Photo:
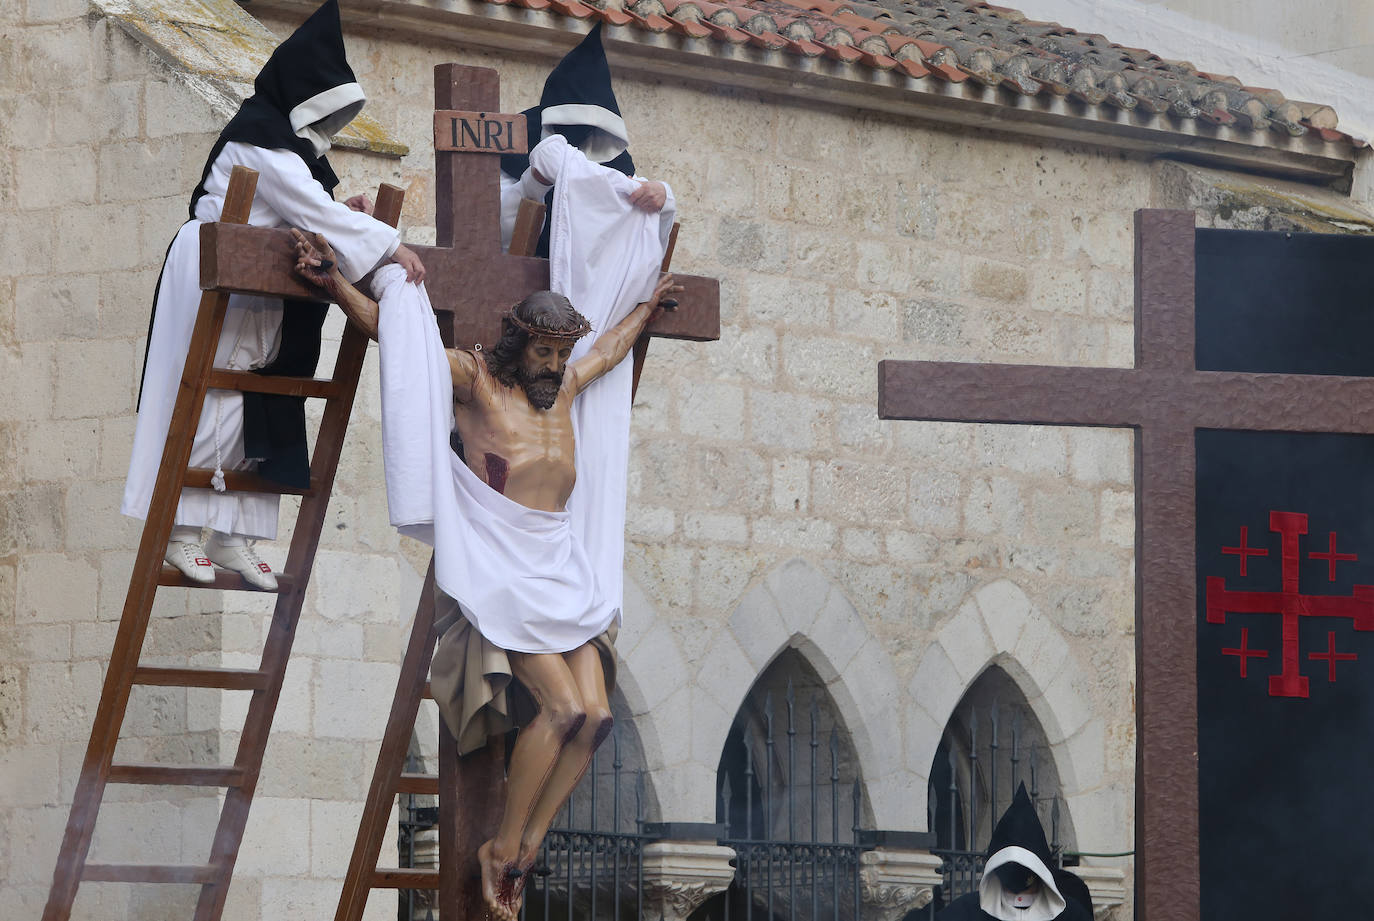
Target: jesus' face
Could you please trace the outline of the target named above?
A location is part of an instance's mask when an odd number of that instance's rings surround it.
[[[564,372],[573,346],[572,340],[532,335],[522,351],[516,377],[530,402],[536,409],[547,410],[554,404],[562,384]]]

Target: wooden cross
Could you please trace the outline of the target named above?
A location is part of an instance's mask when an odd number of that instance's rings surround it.
[[[905,361],[883,361],[879,367],[879,412],[880,418],[1115,427],[1135,429],[1137,630],[1136,901],[1138,915],[1153,921],[1192,921],[1199,916],[1196,623],[1197,617],[1195,431],[1213,429],[1374,434],[1374,378],[1197,370],[1195,356],[1195,217],[1190,211],[1141,210],[1135,213],[1135,367],[1119,369]]]
[[[447,64],[435,67],[436,247],[412,246],[426,267],[426,285],[447,345],[494,344],[499,335],[501,315],[531,292],[548,287],[547,259],[502,253],[500,239],[499,159],[502,154],[525,152],[523,116],[499,113],[499,76],[494,69]],[[477,847],[495,834],[504,799],[504,747],[500,741],[459,760],[452,737],[440,726],[440,785],[440,910],[449,921],[485,917],[475,856]],[[320,294],[293,274],[294,254],[288,232],[228,224],[210,225],[202,244],[202,286],[271,296],[320,298]],[[634,376],[637,383],[649,336],[701,340],[719,339],[719,283],[717,279],[687,275],[674,276],[685,289],[678,297],[679,309],[659,314],[634,349]]]

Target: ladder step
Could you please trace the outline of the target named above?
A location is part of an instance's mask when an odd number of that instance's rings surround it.
[[[371,888],[412,889],[422,889],[437,890],[439,886],[439,874],[437,869],[379,868],[372,873]]]
[[[206,865],[107,864],[86,863],[81,878],[86,881],[165,883],[192,883],[199,884],[220,882],[222,876],[215,867]]]
[[[165,667],[139,666],[134,673],[133,684],[151,686],[210,688],[229,690],[266,690],[270,676],[261,670],[202,667]]]
[[[438,774],[427,774],[403,772],[399,777],[395,790],[398,794],[438,795]]]
[[[231,788],[242,786],[246,774],[242,768],[216,765],[198,766],[129,763],[110,765],[108,780],[113,783],[202,786]]]
[[[209,388],[313,398],[336,398],[340,393],[339,383],[331,379],[269,376],[249,372],[222,370],[217,369],[210,372],[207,379]]]
[[[207,583],[201,583],[190,580],[172,566],[164,564],[159,574],[158,585],[166,586],[221,590],[262,591],[251,586],[237,573],[216,568],[214,581]],[[277,572],[278,589],[276,593],[286,593],[294,587],[294,580],[289,574]]]
[[[230,492],[254,492],[272,494],[310,496],[316,494],[313,486],[304,488],[286,485],[253,473],[224,471],[225,489]],[[187,468],[183,486],[188,487],[211,489],[214,471],[208,468]]]

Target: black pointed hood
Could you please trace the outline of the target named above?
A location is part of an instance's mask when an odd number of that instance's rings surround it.
[[[1042,826],[1023,782],[1019,785],[1011,804],[997,823],[992,833],[985,857],[990,858],[999,851],[1007,847],[1020,847],[1033,853],[1047,868],[1053,861],[1052,853]]]
[[[618,170],[627,175],[633,175],[633,163],[628,153],[628,133],[615,96],[601,35],[602,24],[598,22],[576,47],[557,64],[545,82],[539,106],[525,110],[528,142],[531,147],[550,134],[562,133],[591,160]],[[502,170],[517,179],[528,166],[528,155],[507,155],[502,158]]]
[[[363,107],[365,97],[345,56],[338,0],[328,0],[276,48],[254,81],[254,95],[244,101],[215,143],[190,204],[191,217],[204,190],[205,176],[226,142],[235,141],[269,149],[288,149],[298,154],[328,193],[339,183],[326,157],[329,139],[351,121]]]
[[[1033,804],[1023,782],[1018,788],[1011,804],[996,824],[987,849],[984,870],[979,882],[978,901],[983,912],[1002,921],[1049,921],[1060,918],[1068,905],[1055,880],[1051,850]],[[1040,889],[1023,891],[1023,887],[1004,889],[1003,876],[1023,879],[1028,870],[1040,881]]]

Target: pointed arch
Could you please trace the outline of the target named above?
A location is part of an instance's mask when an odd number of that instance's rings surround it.
[[[758,677],[784,649],[793,648],[818,675],[848,733],[858,759],[865,796],[878,827],[890,827],[906,809],[903,789],[913,778],[904,762],[901,745],[891,745],[892,736],[900,731],[901,686],[884,645],[870,630],[839,586],[807,561],[796,557],[781,564],[745,594],[730,617],[726,630],[717,633],[706,651],[697,684],[719,718],[701,723],[695,745],[710,753],[710,771],[714,771],[732,721]]]
[[[928,771],[945,728],[960,700],[990,665],[999,666],[1019,689],[1043,730],[1074,825],[1081,834],[1085,827],[1107,827],[1100,823],[1113,821],[1111,798],[1100,795],[1103,771],[1105,723],[1089,704],[1089,677],[1072,654],[1059,628],[1036,609],[1022,589],[1010,580],[1003,579],[983,586],[970,595],[927,647],[909,684],[908,736],[913,742],[908,761],[921,772]],[[926,777],[911,792],[913,809],[919,804],[918,816],[926,815]]]
[[[661,620],[641,589],[626,578],[625,625],[617,644],[621,659],[621,685],[637,726],[660,802],[673,803],[674,820],[715,822],[716,767],[734,717],[756,679],[782,650],[793,647],[820,676],[849,732],[862,768],[866,798],[880,827],[900,820],[908,811],[906,788],[920,777],[908,768],[903,745],[892,745],[891,736],[900,732],[903,694],[889,655],[839,587],[809,562],[796,557],[781,564],[744,594],[722,630],[714,631],[706,648],[687,657],[679,646],[677,635]]]

